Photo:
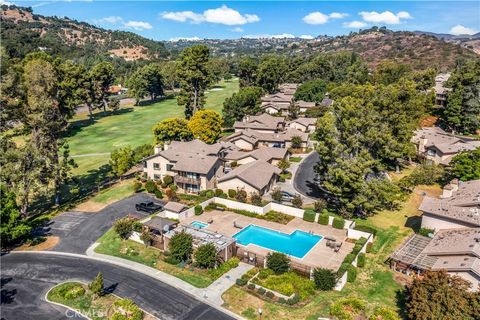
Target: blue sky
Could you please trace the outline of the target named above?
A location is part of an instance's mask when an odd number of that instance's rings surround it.
[[[244,36],[258,37],[285,36],[301,36],[308,37],[320,35],[340,35],[375,25],[388,27],[393,30],[420,30],[441,33],[464,34],[472,34],[480,31],[480,1],[378,1],[258,1],[113,1],[12,1],[17,5],[32,6],[36,14],[66,16],[91,23],[109,29],[127,30],[155,40],[168,40],[178,38],[238,38]]]

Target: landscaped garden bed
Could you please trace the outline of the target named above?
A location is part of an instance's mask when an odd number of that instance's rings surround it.
[[[95,252],[108,255],[114,256],[143,264],[174,276],[198,288],[204,288],[208,286],[222,275],[238,265],[238,258],[233,258],[214,269],[204,269],[195,267],[191,264],[182,263],[172,264],[165,261],[169,261],[168,257],[160,250],[154,247],[144,245],[132,240],[122,240],[112,228],[97,241],[101,244],[95,248]]]
[[[47,300],[64,305],[93,320],[119,319],[130,320],[152,320],[156,318],[147,314],[143,311],[130,300],[126,299],[122,299],[113,294],[105,294],[97,295],[92,292],[87,285],[77,282],[67,282],[56,286],[48,292]]]

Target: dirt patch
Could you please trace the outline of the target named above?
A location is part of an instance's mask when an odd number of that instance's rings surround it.
[[[108,204],[98,203],[91,200],[89,200],[87,201],[82,203],[78,205],[73,209],[74,211],[89,212],[93,213],[101,210],[107,206],[110,204]]]
[[[413,279],[413,278],[408,276],[404,274],[399,272],[396,272],[392,275],[394,275],[394,280],[398,283],[404,286],[406,286],[412,283]]]
[[[55,236],[47,236],[45,241],[35,245],[25,244],[21,246],[14,249],[13,251],[43,251],[51,249],[57,245],[60,241],[59,237]]]

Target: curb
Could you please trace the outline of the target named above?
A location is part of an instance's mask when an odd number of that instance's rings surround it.
[[[71,257],[89,259],[119,266],[148,276],[169,286],[172,285],[155,277],[150,274],[137,269],[127,264],[122,262],[114,261],[100,257],[93,256],[84,254],[70,253],[66,252],[44,251],[12,251],[11,254],[45,254],[63,256],[67,256]],[[245,319],[240,316],[227,309],[215,304],[201,296],[197,296],[191,292],[180,287],[173,286],[175,288],[183,292],[191,297],[208,305],[236,319]],[[95,243],[87,249],[87,252],[92,251],[99,243]],[[160,270],[156,270],[155,269],[156,273],[161,272]],[[205,288],[197,288],[200,289],[207,289]]]

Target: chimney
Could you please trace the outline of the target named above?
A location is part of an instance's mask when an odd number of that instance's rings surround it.
[[[169,148],[170,142],[164,142],[163,150],[168,150]]]
[[[454,190],[455,187],[451,184],[447,184],[443,189],[443,192],[441,196],[441,198],[448,198],[452,197]]]
[[[154,149],[154,154],[157,154],[161,152],[162,150],[163,149],[161,144],[159,144],[155,146]]]

